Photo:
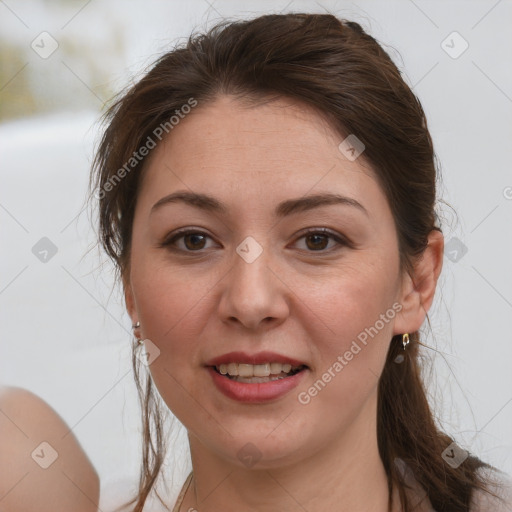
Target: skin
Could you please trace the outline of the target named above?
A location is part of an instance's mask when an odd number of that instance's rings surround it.
[[[0,512],[57,512],[64,511],[85,512],[97,512],[100,492],[100,481],[97,473],[78,441],[62,418],[41,398],[27,390],[15,387],[1,387],[0,392],[0,473]],[[52,452],[44,445],[40,447],[43,442],[48,443],[58,454],[54,462],[45,468],[37,464],[34,460],[48,461]]]
[[[163,399],[188,430],[194,478],[180,510],[224,511],[386,511],[388,495],[385,471],[378,453],[376,431],[377,386],[392,336],[419,329],[431,305],[442,264],[443,236],[434,230],[429,237],[429,245],[411,276],[400,272],[397,235],[390,208],[371,168],[360,157],[352,162],[337,149],[342,138],[311,109],[284,99],[251,108],[226,95],[195,108],[152,153],[140,190],[135,211],[130,267],[124,277],[126,306],[133,322],[141,321],[137,336],[148,340],[161,351],[148,368]],[[235,350],[253,353],[267,349],[304,361],[309,367],[299,387],[269,404],[243,404],[227,398],[217,390],[203,364],[210,358]],[[349,347],[358,334],[374,324],[396,302],[403,307],[308,405],[299,404],[297,394],[308,389]],[[341,193],[362,203],[368,215],[351,206],[331,205],[279,219],[272,214],[278,202],[324,191]],[[151,207],[164,196],[180,189],[213,195],[229,207],[228,215],[211,214],[181,203],[169,204],[150,214]],[[249,264],[235,252],[238,245],[250,235],[264,250],[256,260]],[[185,226],[203,232],[207,238],[176,240],[174,251],[160,245],[173,232]],[[324,227],[351,240],[351,245],[337,245],[333,238],[316,240],[304,236],[302,229]],[[236,455],[248,442],[256,446],[261,458],[250,468]]]

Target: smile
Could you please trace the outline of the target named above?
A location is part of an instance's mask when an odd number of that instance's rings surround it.
[[[294,375],[304,369],[306,365],[293,366],[288,363],[271,362],[256,365],[241,363],[236,363],[222,364],[215,366],[215,370],[220,374],[225,376],[230,379],[238,382],[253,383],[263,383],[283,379]]]

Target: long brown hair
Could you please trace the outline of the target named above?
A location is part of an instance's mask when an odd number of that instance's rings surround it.
[[[136,200],[146,160],[131,161],[134,152],[155,138],[158,126],[167,126],[166,133],[171,132],[170,118],[192,99],[200,106],[223,94],[256,101],[271,97],[287,97],[314,107],[343,138],[354,133],[365,146],[364,157],[375,169],[392,211],[398,235],[401,270],[411,272],[415,260],[426,249],[429,232],[439,228],[435,211],[437,170],[435,153],[422,106],[387,53],[359,24],[327,14],[293,13],[261,16],[251,20],[221,22],[204,34],[192,34],[187,42],[162,56],[142,79],[122,94],[106,113],[107,125],[96,155],[91,176],[91,188],[99,199],[99,224],[101,244],[114,262],[121,278],[126,277],[130,262],[131,231]],[[392,489],[397,485],[404,512],[412,509],[405,493],[406,484],[398,462],[402,461],[413,473],[436,511],[468,512],[473,488],[486,489],[486,482],[476,469],[488,465],[471,455],[457,468],[447,465],[441,454],[454,441],[437,427],[429,405],[421,373],[419,332],[413,332],[402,364],[394,362],[401,352],[401,336],[395,336],[391,343],[384,369],[379,381],[377,431],[379,452],[388,477],[391,510]],[[149,371],[144,388],[140,383],[137,358],[133,354],[133,365],[142,408],[143,433],[143,459],[138,495],[127,504],[135,503],[133,511],[140,512],[160,473],[166,451],[158,395],[154,392]]]

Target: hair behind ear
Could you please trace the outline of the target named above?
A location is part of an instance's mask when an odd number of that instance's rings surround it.
[[[404,510],[409,511],[411,504],[405,492],[406,486],[400,464],[403,461],[421,487],[426,490],[429,499],[434,509],[439,512],[468,512],[473,487],[487,490],[485,484],[476,471],[480,467],[490,467],[479,459],[471,455],[457,468],[450,467],[442,457],[443,451],[453,442],[452,438],[440,431],[435,423],[427,399],[418,361],[419,347],[419,332],[409,333],[410,343],[404,351],[401,334],[394,336],[391,342],[383,372],[379,381],[378,392],[377,430],[379,452],[388,476],[388,483],[391,497],[393,486],[398,486],[401,499],[405,506]]]

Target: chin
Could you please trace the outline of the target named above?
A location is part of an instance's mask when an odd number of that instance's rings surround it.
[[[251,422],[245,430],[241,423],[234,432],[244,432],[244,434],[227,435],[220,439],[208,439],[202,444],[209,444],[213,450],[238,467],[253,470],[273,469],[297,463],[306,457],[314,448],[314,442],[308,442],[309,437],[305,433],[303,429],[289,428],[280,429],[283,425],[276,427],[284,418],[277,418],[273,428],[268,428],[268,422],[261,424]]]

